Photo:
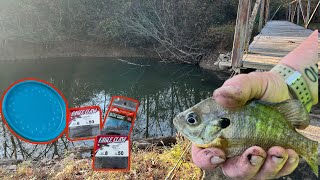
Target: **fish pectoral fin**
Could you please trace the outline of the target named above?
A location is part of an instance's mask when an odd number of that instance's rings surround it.
[[[294,99],[290,99],[282,102],[277,103],[273,103],[259,100],[255,102],[262,104],[275,107],[280,113],[284,115],[287,120],[296,128],[301,129],[305,129],[310,123],[310,117],[308,112],[303,104],[298,100]]]

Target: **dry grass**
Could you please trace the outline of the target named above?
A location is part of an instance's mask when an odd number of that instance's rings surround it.
[[[177,144],[171,147],[164,147],[160,148],[154,146],[150,147],[145,150],[141,150],[133,147],[131,161],[131,172],[94,172],[91,167],[92,162],[91,159],[82,159],[78,160],[68,156],[61,160],[48,165],[37,166],[29,161],[24,162],[19,165],[18,166],[16,171],[9,171],[4,169],[0,169],[0,179],[75,179],[121,179],[165,179],[168,174],[179,160],[186,147],[190,143],[179,136],[177,142]],[[179,165],[173,172],[172,179],[200,179],[202,175],[202,171],[191,162],[190,148],[185,155],[181,159]]]

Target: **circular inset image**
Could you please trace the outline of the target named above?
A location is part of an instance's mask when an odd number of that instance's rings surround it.
[[[28,78],[19,81],[11,85],[6,91],[2,98],[1,107],[3,120],[10,130],[14,134],[19,138],[28,142],[39,144],[44,144],[52,142],[58,139],[64,132],[66,128],[67,108],[67,102],[61,92],[51,84],[42,80],[32,78]]]

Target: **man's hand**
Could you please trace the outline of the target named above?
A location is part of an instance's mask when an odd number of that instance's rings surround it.
[[[286,149],[277,146],[270,148],[266,153],[262,148],[255,146],[248,149],[240,156],[232,158],[226,160],[224,152],[222,150],[215,148],[209,148],[205,149],[199,148],[194,145],[192,147],[192,153],[193,161],[196,165],[202,169],[207,170],[212,170],[220,165],[225,175],[231,178],[236,179],[249,179],[253,178],[260,179],[272,179],[291,174],[298,165],[299,159],[298,154],[294,151],[290,149]]]
[[[242,155],[233,158],[227,159],[225,154],[222,150],[215,148],[209,148],[205,149],[199,148],[194,145],[192,147],[192,152],[193,162],[199,167],[206,170],[211,170],[220,165],[225,175],[231,178],[238,179],[248,179],[252,178],[263,179],[268,179],[275,178],[290,174],[297,166],[299,161],[299,157],[297,153],[291,149],[285,149],[281,147],[272,147],[267,152],[261,148],[256,146],[249,148]],[[280,75],[272,72],[256,72],[254,73],[238,75],[226,81],[223,86],[214,92],[213,97],[220,105],[229,108],[234,108],[243,106],[247,101],[254,98],[265,100],[271,102],[278,102],[290,99],[289,91],[286,84]]]
[[[287,175],[293,172],[298,165],[299,157],[297,153],[291,149],[287,149],[277,146],[273,147],[266,151],[259,147],[254,146],[246,150],[242,155],[227,159],[225,154],[221,149],[213,148],[202,149],[192,145],[192,154],[193,162],[199,167],[205,170],[211,170],[220,165],[225,175],[231,178],[238,179],[249,179],[253,178],[260,179],[272,179]],[[226,81],[223,86],[214,92],[213,97],[218,104],[229,109],[240,107],[246,104],[248,100],[255,99],[259,99],[271,102],[280,102],[292,98],[285,82],[281,76],[274,72],[254,72],[256,73],[243,74],[236,76]],[[312,35],[297,48],[281,60],[280,63],[290,66],[302,73],[306,80],[312,94],[313,100],[313,104],[316,104],[318,100],[318,81],[314,82],[307,78],[307,74],[304,73],[305,68],[318,63],[318,31],[315,31]]]

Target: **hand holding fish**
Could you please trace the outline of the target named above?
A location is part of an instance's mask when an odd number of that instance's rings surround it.
[[[206,170],[211,170],[221,165],[221,167],[225,175],[231,178],[238,179],[249,179],[253,178],[262,179],[269,179],[284,176],[292,173],[297,166],[299,161],[299,156],[293,149],[286,149],[278,146],[272,147],[266,151],[260,147],[256,146],[248,148],[245,152],[238,156],[227,159],[224,151],[218,148],[208,148],[204,149],[192,144],[192,154],[193,162],[199,167]],[[275,74],[271,72],[265,72],[261,73],[254,73],[236,76],[225,83],[221,88],[216,90],[213,97],[218,104],[230,108],[240,107],[247,103],[248,100],[255,98],[259,98],[268,101],[282,101],[290,99],[289,93],[286,84],[282,82],[283,80]],[[281,94],[278,97],[277,94]]]
[[[205,170],[211,170],[219,166],[221,167],[225,175],[234,179],[267,179],[278,178],[292,173],[298,165],[300,154],[290,148],[285,148],[278,146],[274,146],[264,150],[260,147],[256,146],[252,146],[245,150],[239,155],[228,157],[226,152],[220,148],[209,147],[204,149],[194,144],[192,146],[192,158],[194,163],[199,167]],[[287,84],[281,76],[277,73],[269,71],[270,72],[256,72],[248,74],[244,74],[238,75],[226,81],[223,86],[214,92],[213,98],[216,103],[222,107],[229,109],[235,109],[246,105],[251,99],[259,99],[264,101],[277,103],[292,99],[292,94],[290,94]],[[312,95],[312,104],[318,103],[318,81],[314,82],[312,78],[308,78],[305,69],[319,62],[317,57],[318,39],[318,33],[316,30],[312,35],[297,48],[281,60],[281,64],[289,65],[300,72],[305,79]],[[192,142],[199,142],[199,139],[191,139]],[[194,132],[188,132],[194,135],[197,134]],[[317,147],[317,144],[312,145]],[[202,133],[206,130],[202,130]],[[221,143],[213,142],[217,144]],[[202,106],[202,108],[207,106]]]

